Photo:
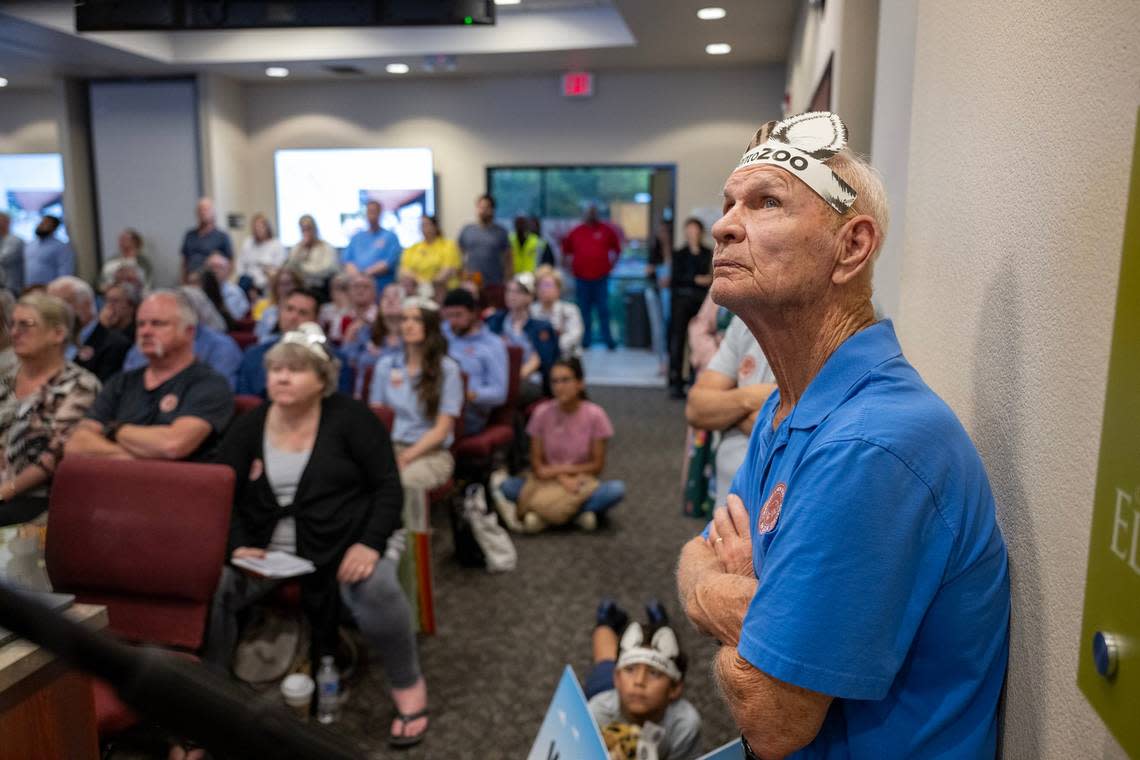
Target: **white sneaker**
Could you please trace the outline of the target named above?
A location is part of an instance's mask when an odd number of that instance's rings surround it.
[[[517,505],[502,494],[501,485],[507,478],[507,474],[502,470],[497,470],[491,474],[489,482],[493,505],[507,527],[511,532],[524,532],[524,525],[519,520],[517,512]]]
[[[597,517],[595,513],[591,512],[582,512],[575,519],[575,524],[581,529],[588,532],[593,531],[597,528]]]
[[[547,527],[546,523],[536,512],[529,512],[524,515],[523,524],[525,532],[530,533],[539,533]]]

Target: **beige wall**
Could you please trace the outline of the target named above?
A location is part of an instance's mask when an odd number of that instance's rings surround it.
[[[901,292],[901,272],[906,223],[906,209],[915,50],[915,33],[919,5],[913,0],[881,0],[875,73],[871,158],[875,167],[881,174],[887,189],[890,212],[890,228],[874,269],[874,300],[881,313],[892,318],[897,316]]]
[[[226,228],[228,214],[241,212],[248,195],[247,170],[248,139],[245,130],[245,109],[241,83],[215,75],[199,76],[199,117],[203,192],[214,199],[219,227]],[[236,233],[234,243],[239,246],[245,232],[244,228]]]
[[[784,75],[781,67],[700,72],[599,73],[594,98],[574,101],[559,96],[557,77],[545,76],[469,80],[255,85],[243,89],[249,140],[247,167],[249,193],[241,211],[275,213],[273,154],[277,148],[330,147],[429,147],[434,151],[441,219],[446,234],[452,234],[473,217],[473,198],[484,190],[486,165],[669,162],[677,163],[678,217],[698,208],[719,208],[722,185],[758,124],[779,114]]]
[[[0,91],[0,153],[17,153],[58,152],[60,148],[59,117],[60,108],[57,94],[51,90],[20,90],[7,88]]]
[[[831,108],[842,117],[849,130],[849,145],[862,154],[870,153],[878,28],[879,0],[828,0],[821,9],[802,2],[788,61],[786,88],[790,114],[806,111],[829,61],[832,60],[832,95]]]
[[[930,384],[952,405],[972,434],[987,464],[1011,558],[1013,635],[1005,727],[1006,758],[1118,758],[1124,754],[1075,687],[1080,631],[1088,540],[1134,130],[1140,101],[1140,4],[1130,0],[1043,3],[1024,0],[925,1],[918,12],[899,331],[905,350]]]

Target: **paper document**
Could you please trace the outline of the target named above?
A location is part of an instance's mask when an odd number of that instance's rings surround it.
[[[315,565],[310,561],[285,552],[277,551],[270,551],[262,559],[245,557],[232,560],[233,565],[267,578],[288,578],[307,574],[315,571]]]

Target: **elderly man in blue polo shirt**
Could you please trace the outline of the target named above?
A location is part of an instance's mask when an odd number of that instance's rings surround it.
[[[399,269],[402,249],[398,239],[394,233],[380,226],[382,207],[378,201],[371,200],[366,205],[367,228],[356,233],[342,253],[342,261],[346,271],[350,276],[359,272],[374,278],[377,292],[382,292],[384,287],[393,281]]]
[[[483,431],[492,411],[506,401],[509,388],[509,361],[506,346],[502,339],[488,330],[480,321],[474,296],[470,291],[460,288],[448,292],[443,302],[442,314],[445,320],[443,331],[448,343],[448,353],[458,364],[467,377],[467,401],[464,418],[464,434],[469,435]]]
[[[724,215],[715,225],[713,300],[737,313],[758,340],[774,371],[778,386],[759,412],[744,462],[731,487],[728,507],[718,509],[706,532],[683,548],[677,577],[684,610],[699,629],[722,642],[714,668],[749,757],[864,758],[994,757],[997,742],[998,706],[1008,657],[1010,601],[1007,556],[984,466],[956,416],[905,360],[890,321],[876,321],[871,302],[871,266],[887,231],[884,187],[874,170],[845,148],[846,129],[834,114],[812,112],[763,126],[724,187]]]

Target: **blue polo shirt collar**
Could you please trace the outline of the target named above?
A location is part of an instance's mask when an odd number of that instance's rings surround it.
[[[891,320],[882,320],[850,336],[828,359],[821,370],[811,382],[789,417],[787,428],[809,429],[818,425],[847,398],[852,387],[868,373],[885,362],[901,356],[902,352]]]

